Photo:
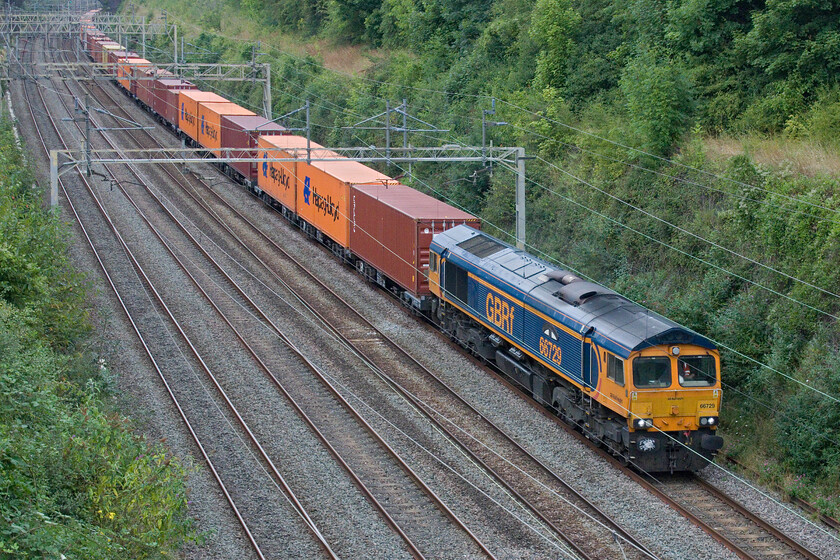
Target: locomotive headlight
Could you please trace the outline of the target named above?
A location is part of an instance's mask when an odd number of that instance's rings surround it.
[[[700,417],[699,420],[699,424],[702,426],[712,426],[717,424],[718,422],[718,418],[716,417]]]
[[[638,429],[644,429],[653,427],[653,421],[654,420],[650,419],[639,418],[634,421],[634,427]]]

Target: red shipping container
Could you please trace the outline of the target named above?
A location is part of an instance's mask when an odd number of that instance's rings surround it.
[[[147,67],[132,67],[132,91],[141,102],[145,103],[148,107],[152,107],[154,102],[152,84],[159,71],[156,67]]]
[[[96,48],[97,41],[101,40],[106,36],[101,31],[96,30],[87,34],[85,45],[85,48],[88,54],[95,58],[94,56],[94,52]]]
[[[479,218],[402,184],[371,184],[367,185],[351,185],[348,209],[350,217],[349,247],[353,253],[375,268],[419,300],[414,303],[421,305],[420,299],[430,294],[428,279],[429,249],[433,235],[460,224],[466,224],[480,230],[481,222]]]
[[[241,148],[230,153],[230,157],[248,157],[257,159],[257,142],[259,136],[265,136],[289,134],[288,130],[275,122],[271,122],[259,115],[252,116],[242,115],[235,116],[227,115],[221,115],[221,148]],[[257,180],[258,164],[256,160],[251,162],[236,162],[228,164],[247,179],[253,182]]]
[[[154,111],[160,115],[175,127],[178,123],[179,103],[179,91],[184,90],[195,90],[196,86],[190,82],[182,79],[162,78],[153,81],[153,103],[152,107]]]
[[[109,51],[107,54],[108,58],[107,62],[111,64],[116,64],[121,58],[125,58],[129,59],[134,58],[139,58],[139,55],[135,52],[119,50],[120,51]]]

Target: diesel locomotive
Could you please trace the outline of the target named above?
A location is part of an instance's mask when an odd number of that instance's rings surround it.
[[[440,327],[469,351],[496,365],[544,404],[622,460],[648,472],[696,471],[704,467],[722,445],[722,438],[716,435],[721,400],[719,352],[711,341],[633,303],[613,291],[580,278],[463,224],[433,236],[429,280],[437,300],[433,317]]]

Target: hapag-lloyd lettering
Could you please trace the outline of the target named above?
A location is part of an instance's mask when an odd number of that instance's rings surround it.
[[[322,213],[326,216],[331,216],[334,221],[338,221],[340,213],[339,204],[333,203],[331,195],[323,196],[318,193],[317,188],[313,188],[312,197],[314,206]]]
[[[285,168],[276,168],[273,163],[269,167],[269,176],[271,180],[276,182],[283,186],[286,191],[290,188],[290,176],[286,172]]]
[[[209,123],[206,123],[203,131],[205,135],[213,139],[213,140],[217,140],[218,136],[218,129],[214,126]]]

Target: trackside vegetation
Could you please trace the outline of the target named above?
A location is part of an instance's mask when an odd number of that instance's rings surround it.
[[[186,477],[188,470],[160,447],[135,435],[128,420],[113,409],[108,395],[114,378],[92,350],[97,346],[88,311],[86,280],[69,263],[65,242],[71,231],[55,214],[44,210],[42,191],[37,188],[14,137],[9,119],[0,118],[0,558],[113,559],[175,557],[184,543],[194,538],[194,529],[187,510]]]
[[[488,137],[496,145],[523,146],[534,159],[527,162],[528,243],[532,252],[551,258],[718,342],[723,354],[724,407],[722,429],[726,453],[758,471],[763,479],[815,503],[829,513],[840,514],[840,180],[840,3],[799,0],[669,0],[323,0],[315,3],[286,0],[146,0],[132,11],[177,21],[188,45],[186,59],[198,62],[248,62],[259,38],[259,61],[272,63],[274,116],[311,104],[314,139],[328,146],[384,145],[383,131],[346,128],[407,99],[411,114],[448,132],[410,133],[411,145],[481,144],[481,113],[497,100]],[[425,164],[416,166],[401,180],[469,210],[485,220],[486,230],[509,239],[514,226],[514,179],[505,169]],[[201,84],[253,109],[260,107],[261,93],[250,84]],[[172,44],[160,39],[148,55],[171,61]],[[394,164],[382,170],[395,177],[408,171]],[[299,112],[287,125],[303,127]]]

